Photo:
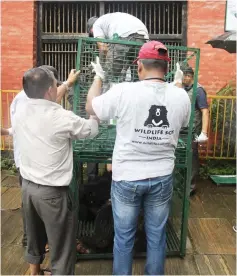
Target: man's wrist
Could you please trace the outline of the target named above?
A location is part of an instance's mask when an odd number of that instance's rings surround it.
[[[102,83],[103,79],[98,75],[95,75],[94,78],[94,80],[100,80]]]
[[[9,135],[12,136],[13,135],[13,131],[12,128],[8,128],[7,130]]]
[[[202,129],[202,133],[206,134],[207,136],[207,131],[203,131]]]
[[[64,81],[63,84],[66,88],[67,90],[68,91],[72,85],[72,84],[69,83],[69,81]]]
[[[176,81],[174,82],[175,86],[176,86],[180,88],[182,88],[182,82],[178,81]]]

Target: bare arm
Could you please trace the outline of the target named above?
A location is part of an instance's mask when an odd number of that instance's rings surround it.
[[[100,96],[101,92],[102,85],[102,81],[99,77],[95,77],[94,81],[93,81],[92,85],[89,90],[87,97],[86,108],[86,112],[90,115],[95,115],[95,113],[92,106],[92,100],[96,97]]]
[[[100,60],[102,63],[105,62],[108,51],[108,45],[104,43],[99,42],[97,43],[99,50],[99,56]]]
[[[56,102],[60,104],[62,99],[65,95],[69,89],[69,88],[73,86],[73,85],[76,81],[80,73],[80,71],[75,72],[77,71],[74,69],[72,69],[70,73],[66,82],[67,83],[64,83],[57,88],[57,95]]]
[[[202,115],[202,132],[206,134],[207,134],[209,121],[209,112],[207,108],[203,108],[205,109],[201,109]]]
[[[60,104],[63,97],[64,97],[68,90],[66,85],[64,84],[60,85],[57,89],[57,94],[56,103]]]
[[[9,129],[1,128],[1,136],[12,135],[12,130],[10,127]]]
[[[180,88],[184,88],[183,87],[182,83],[178,82],[176,82],[175,85],[176,86]]]
[[[97,44],[100,52],[104,52],[107,53],[108,51],[108,45],[106,43],[98,42]]]
[[[100,39],[104,39],[106,38],[106,34],[104,25],[102,21],[100,20],[93,25],[93,33],[94,37]],[[103,58],[107,54],[108,50],[108,45],[105,43],[101,42],[97,42],[97,45],[99,49],[100,55],[100,59],[102,54]]]

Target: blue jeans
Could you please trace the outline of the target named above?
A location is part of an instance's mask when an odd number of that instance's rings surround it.
[[[137,227],[138,217],[142,207],[144,211],[145,228],[147,243],[147,257],[145,269],[145,275],[164,275],[164,269],[166,250],[166,223],[168,218],[173,188],[173,175],[168,175],[166,176],[160,177],[136,181],[124,181],[112,182],[111,195],[114,223],[114,229],[115,233],[113,255],[114,253],[113,268],[113,275],[132,275],[132,269],[133,249]]]

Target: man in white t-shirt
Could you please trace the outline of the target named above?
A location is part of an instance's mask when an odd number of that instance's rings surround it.
[[[131,41],[144,42],[149,39],[148,31],[146,27],[140,19],[127,13],[116,12],[114,13],[110,13],[103,15],[99,18],[95,17],[90,18],[87,24],[87,28],[89,35],[95,38],[109,39],[113,39],[115,34],[118,36],[117,39]],[[106,57],[106,64],[105,68],[106,73],[104,83],[104,91],[107,91],[109,87],[108,82],[111,81],[111,75],[114,78],[119,80],[120,82],[125,80],[127,70],[132,63],[135,57],[134,46],[128,45],[116,44],[112,44],[98,43],[98,45],[100,52],[100,58]]]
[[[97,63],[92,63],[96,75],[93,83],[88,93],[86,109],[89,114],[95,115],[101,120],[117,119],[117,132],[112,161],[112,178],[111,197],[115,229],[113,275],[132,275],[132,266],[133,248],[140,209],[144,208],[144,215],[147,240],[147,258],[145,270],[145,275],[160,275],[164,274],[166,239],[166,232],[165,228],[168,217],[173,187],[172,182],[175,157],[175,150],[177,145],[180,129],[187,126],[189,122],[191,106],[189,97],[183,89],[165,82],[164,77],[168,69],[169,58],[166,47],[162,43],[155,41],[150,41],[142,46],[137,59],[139,82],[116,84],[106,93],[100,96],[104,73],[97,57]],[[182,75],[178,82],[181,87]]]

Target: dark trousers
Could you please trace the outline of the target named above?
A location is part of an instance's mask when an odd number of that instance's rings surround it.
[[[136,58],[138,54],[138,53],[135,52],[135,47],[132,45],[114,44],[110,44],[106,58],[104,69],[105,69],[105,78],[103,84],[103,93],[110,89],[110,85],[111,83],[116,82],[124,82],[126,78],[127,69],[131,66],[133,62]],[[145,43],[146,41],[142,35],[136,34],[131,34],[131,35],[125,38],[118,38],[121,40],[141,42]],[[133,71],[135,70],[132,70],[131,75],[132,81],[134,81],[135,75]]]
[[[27,242],[26,229],[25,217],[23,209],[23,201],[21,206],[22,208],[22,212],[23,228],[23,236],[22,243],[24,246]],[[19,171],[19,183],[22,188],[22,179],[23,179]]]
[[[74,273],[76,258],[76,230],[77,222],[76,209],[71,210],[68,206],[68,197],[69,187],[46,186],[37,184],[27,180],[23,179],[22,184],[22,196],[26,225],[27,242],[26,257],[26,261],[31,264],[39,264],[43,262],[46,242],[48,241],[49,246],[52,270],[52,275],[73,275]]]
[[[88,180],[92,180],[95,179],[96,176],[98,176],[98,164],[96,163],[87,163],[87,170]]]
[[[197,142],[193,142],[192,145],[193,152],[192,161],[192,166],[191,183],[191,190],[192,192],[195,188],[196,190],[196,184],[199,173],[199,169],[200,165],[199,161],[198,144]]]

